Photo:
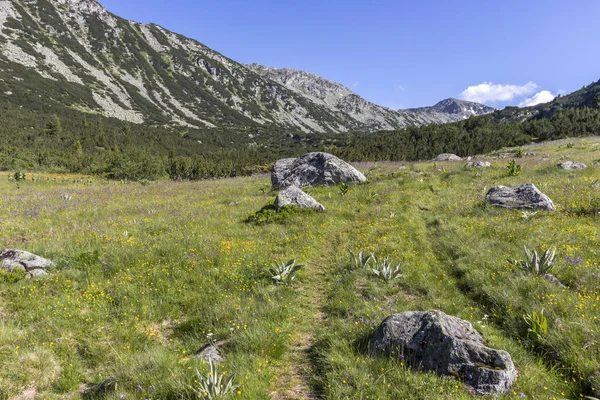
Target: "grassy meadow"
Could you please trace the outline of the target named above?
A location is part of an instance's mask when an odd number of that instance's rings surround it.
[[[394,312],[437,309],[470,321],[492,347],[508,350],[520,374],[510,392],[497,398],[555,399],[595,397],[600,385],[600,138],[590,138],[523,147],[529,155],[515,160],[523,168],[518,176],[508,176],[506,167],[510,159],[488,156],[493,168],[465,170],[464,163],[401,163],[366,163],[357,165],[369,178],[368,184],[353,186],[343,195],[338,187],[312,188],[305,190],[326,207],[326,212],[285,213],[285,218],[265,217],[260,224],[244,222],[275,198],[268,176],[188,182],[125,183],[72,175],[28,174],[25,181],[14,181],[8,171],[0,174],[0,248],[18,248],[49,258],[57,264],[48,278],[27,280],[0,271],[0,399],[183,399],[204,398],[193,390],[210,367],[194,355],[211,339],[219,342],[224,360],[217,369],[226,375],[236,373],[231,399],[478,399],[457,379],[413,370],[401,361],[369,356],[364,344],[383,319]],[[484,195],[491,186],[533,183],[555,201],[557,212],[526,213],[485,207]],[[524,274],[506,259],[524,259],[523,246],[540,250],[556,246],[557,254],[553,273],[566,287],[562,288],[539,277]],[[402,276],[387,283],[365,268],[356,268],[348,251],[373,253],[400,263]],[[291,285],[274,285],[264,268],[293,259],[304,266]],[[549,330],[533,336],[524,315],[543,312]],[[554,165],[561,160],[582,161],[590,167],[582,171],[561,171]]]

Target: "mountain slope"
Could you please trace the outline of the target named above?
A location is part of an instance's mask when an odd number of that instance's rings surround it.
[[[277,82],[298,93],[305,95],[317,104],[323,105],[333,112],[341,112],[347,114],[358,122],[366,125],[371,129],[389,130],[413,126],[427,125],[433,123],[445,123],[458,121],[474,115],[483,115],[494,111],[494,109],[484,105],[453,99],[448,99],[441,102],[432,107],[427,107],[395,111],[369,102],[347,88],[340,84],[323,78],[315,74],[286,68],[275,68],[267,67],[257,64],[246,65],[250,69],[264,77]]]
[[[273,124],[306,131],[343,131],[362,127],[347,116],[331,112],[279,84],[261,77],[239,64],[197,42],[157,26],[131,22],[110,14],[96,0],[24,0],[20,2],[0,0],[1,50],[0,64],[3,94],[15,102],[24,100],[32,106],[43,107],[35,97],[89,112],[98,113],[135,123],[166,124],[202,128],[218,126],[263,125]]]
[[[557,96],[553,101],[529,107],[507,107],[502,110],[498,110],[489,116],[499,122],[520,122],[528,120],[537,120],[550,118],[563,110],[587,108],[598,108],[600,105],[600,80],[588,85],[579,90],[563,96]]]
[[[206,129],[217,127],[234,129],[244,126],[275,126],[297,131],[320,132],[368,131],[454,121],[455,117],[448,113],[394,111],[368,102],[341,85],[301,71],[279,70],[254,65],[244,66],[195,41],[153,24],[143,24],[125,20],[110,13],[95,0],[0,0],[0,103],[9,106],[23,106],[34,111],[47,112],[48,107],[67,107],[84,112],[100,114],[139,124]]]

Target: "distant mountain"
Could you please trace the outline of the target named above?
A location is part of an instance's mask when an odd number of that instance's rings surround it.
[[[496,109],[485,105],[468,101],[451,98],[449,99],[443,100],[433,106],[429,107],[410,108],[405,110],[398,110],[401,111],[406,111],[416,113],[421,113],[425,112],[436,113],[447,115],[455,121],[458,121],[476,116],[484,115],[496,111]]]
[[[388,130],[414,126],[427,125],[433,123],[445,123],[458,121],[474,115],[481,115],[495,111],[494,109],[480,104],[453,99],[445,100],[431,107],[395,111],[372,103],[364,99],[341,84],[323,78],[315,74],[293,69],[267,67],[257,64],[252,64],[246,66],[263,77],[277,82],[294,91],[307,97],[314,102],[327,108],[332,112],[348,115],[358,123],[365,125],[370,129]]]
[[[481,104],[452,98],[448,98],[439,102],[433,106],[399,110],[399,112],[408,112],[418,114],[426,114],[439,115],[443,118],[448,120],[443,122],[454,122],[470,118],[471,117],[485,115],[494,112],[494,108]]]
[[[99,114],[138,124],[180,127],[204,130],[215,128],[235,130],[241,127],[258,126],[308,132],[334,132],[386,130],[421,125],[450,122],[464,117],[452,109],[410,110],[396,111],[370,103],[343,86],[307,72],[240,64],[197,42],[153,24],[143,24],[123,19],[110,13],[97,0],[0,0],[0,106],[16,106],[43,113],[54,107],[65,107],[85,113]]]

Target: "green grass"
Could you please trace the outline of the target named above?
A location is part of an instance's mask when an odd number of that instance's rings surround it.
[[[477,399],[456,379],[413,370],[397,360],[368,356],[364,344],[383,318],[397,311],[438,309],[471,321],[491,346],[509,351],[520,374],[510,393],[498,398],[575,398],[596,393],[600,368],[598,306],[600,299],[600,196],[598,138],[567,147],[566,141],[525,148],[536,155],[518,159],[523,169],[519,176],[506,176],[507,159],[492,159],[493,168],[467,171],[461,163],[416,163],[399,172],[397,164],[369,164],[362,168],[371,181],[340,196],[338,187],[310,188],[310,193],[328,209],[324,212],[286,212],[282,219],[269,211],[275,192],[265,191],[269,177],[255,177],[185,183],[120,184],[89,177],[35,174],[18,183],[0,175],[0,238],[3,248],[21,248],[52,259],[58,265],[47,279],[17,281],[9,274],[0,274],[0,398],[13,398],[28,391],[46,399],[146,399],[192,399],[197,370],[206,375],[209,366],[193,356],[212,332],[214,340],[224,340],[222,374],[236,373],[235,383],[240,385],[232,398],[251,399],[322,397],[328,399]],[[495,184],[512,185],[533,182],[554,200],[558,211],[525,218],[518,212],[485,207],[483,201],[486,190]],[[538,277],[525,275],[506,260],[522,258],[523,244],[531,248],[558,248],[553,274],[568,287],[564,289]],[[401,264],[402,277],[386,283],[367,269],[356,269],[347,250],[372,252]],[[292,259],[305,266],[291,285],[274,285],[263,268]],[[543,342],[531,340],[523,315],[543,310],[550,329]],[[585,162],[590,168],[583,171],[559,171],[554,165],[565,158]],[[260,220],[246,222],[252,215]]]

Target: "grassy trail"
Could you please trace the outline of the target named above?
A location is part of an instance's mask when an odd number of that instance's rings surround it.
[[[326,275],[320,264],[308,263],[302,274],[301,284],[297,287],[294,301],[300,305],[295,319],[294,332],[291,336],[286,353],[281,363],[283,367],[272,391],[271,398],[275,400],[292,399],[316,399],[320,398],[314,379],[315,369],[310,356],[316,335],[316,330],[326,317],[322,310],[324,294],[324,286]]]

